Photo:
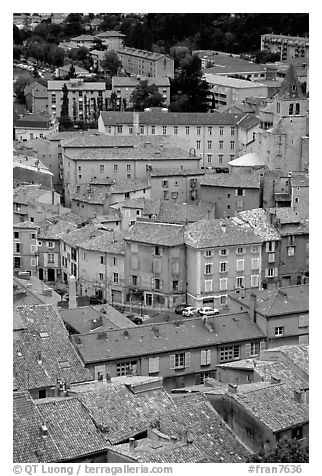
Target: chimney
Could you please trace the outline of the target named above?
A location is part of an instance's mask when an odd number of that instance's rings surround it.
[[[69,309],[76,309],[77,307],[76,288],[76,280],[75,276],[71,275],[69,281]]]
[[[133,133],[134,135],[138,135],[139,129],[139,113],[137,112],[133,112]]]
[[[47,437],[49,433],[48,434],[48,429],[45,423],[43,423],[40,427],[40,431],[42,436],[45,437]]]
[[[223,233],[226,233],[227,228],[227,224],[224,222],[221,223],[221,228]]]
[[[249,316],[252,322],[256,323],[256,294],[254,293],[250,293],[249,313]]]
[[[42,355],[40,351],[38,351],[37,354],[37,362],[40,364],[42,364]]]
[[[205,316],[201,318],[203,319],[202,320],[205,326],[208,331],[209,332],[213,332],[214,330],[214,326],[213,322],[211,324],[209,316]],[[213,321],[213,319],[211,320]]]
[[[237,393],[238,389],[238,385],[236,384],[234,384],[228,383],[228,392],[231,393],[235,393],[233,394]]]
[[[129,439],[129,446],[130,450],[134,450],[137,446],[137,441],[132,437],[130,438]]]
[[[281,383],[281,378],[271,375],[270,382],[272,384],[277,384]]]
[[[299,403],[303,403],[304,399],[303,396],[304,398],[304,392],[302,390],[298,390],[294,389],[294,397],[295,401]]]
[[[53,189],[52,191],[52,205],[56,204],[55,203],[55,193]]]

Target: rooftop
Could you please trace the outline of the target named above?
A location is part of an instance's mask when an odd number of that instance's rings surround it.
[[[242,167],[252,167],[261,168],[266,165],[265,164],[265,163],[261,157],[254,153],[248,153],[233,160],[229,162],[229,165],[233,166]]]
[[[27,156],[26,156],[22,154],[14,154],[13,157],[13,168],[23,168],[27,170],[32,170],[41,173],[53,176],[53,173],[49,171],[48,167],[46,167],[37,157]]]
[[[309,422],[309,404],[304,402],[302,403],[296,401],[294,397],[294,390],[284,383],[274,385],[270,385],[250,391],[247,388],[249,384],[241,385],[236,393],[228,395],[237,402],[248,412],[255,418],[259,420],[273,432],[285,430],[294,426],[301,425]],[[248,391],[243,393],[243,388]],[[242,392],[238,391],[241,387]]]
[[[59,313],[63,320],[66,325],[71,328],[77,333],[82,333],[99,332],[105,330],[110,330],[120,328],[109,320],[106,315],[103,314],[98,311],[92,306],[84,306],[82,307],[78,307],[75,309],[59,309]]]
[[[277,99],[284,99],[288,100],[293,99],[304,99],[305,97],[302,91],[300,83],[299,83],[295,68],[293,64],[290,64],[284,79],[280,88],[275,97]]]
[[[151,110],[151,111],[136,113],[138,114],[139,124],[144,125],[146,124],[163,125],[229,125],[233,126],[241,119],[242,115],[226,113],[219,113],[215,112],[211,113],[189,113],[185,112],[179,113],[172,112]],[[133,124],[133,113],[129,112],[101,111],[101,115],[104,125],[123,124]]]
[[[178,168],[152,168],[151,173],[150,171],[151,177],[152,177],[183,176],[192,176],[205,175],[205,171],[203,170],[190,169],[182,167]]]
[[[150,222],[145,222],[137,222],[132,228],[125,236],[126,240],[154,245],[167,246],[180,246],[184,244],[183,226],[179,225],[169,224]]]
[[[124,241],[125,233],[124,231],[116,231],[105,231],[99,235],[88,239],[83,240],[79,245],[82,249],[93,251],[99,251],[107,253],[120,254],[125,254],[125,245]]]
[[[211,248],[221,246],[246,245],[249,244],[260,244],[262,240],[253,230],[250,226],[240,219],[236,217],[226,219],[215,219],[201,220],[192,224],[187,225],[185,233],[185,243],[192,248]]]
[[[53,91],[57,91],[62,92],[62,88],[66,83],[68,90],[75,90],[104,91],[106,90],[106,86],[105,82],[91,82],[83,81],[79,79],[72,80],[57,80],[53,81],[49,80],[47,86],[48,92]]]
[[[238,217],[250,224],[256,234],[257,234],[265,241],[280,240],[280,236],[279,234],[271,223],[270,217],[268,213],[262,208],[258,208],[241,212],[238,212]]]
[[[283,40],[294,41],[299,43],[306,42],[308,43],[309,42],[309,38],[307,37],[291,36],[287,35],[281,35],[269,33],[265,33],[267,34],[262,34],[261,37],[268,37],[274,39],[279,39]]]
[[[238,123],[238,127],[247,131],[248,130],[260,124],[260,122],[258,118],[253,114],[255,113],[246,113]]]
[[[207,59],[215,64],[213,66],[204,70],[204,73],[217,75],[226,74],[251,73],[264,73],[266,69],[264,65],[258,64],[232,56],[218,53],[219,54],[209,55]]]
[[[51,123],[51,115],[44,113],[30,113],[23,116],[23,117],[16,120],[15,127],[22,127],[22,128],[26,127],[49,128],[49,127]]]
[[[179,223],[183,224],[195,222],[201,219],[215,216],[214,215],[215,205],[212,203],[204,202],[200,202],[197,204],[191,204],[169,203],[161,200],[160,208],[159,212],[157,216],[157,220],[166,223]]]
[[[85,363],[101,362],[145,355],[150,355],[195,348],[254,339],[260,339],[265,336],[260,329],[250,320],[247,311],[236,314],[227,314],[213,319],[214,331],[210,333],[200,318],[186,319],[179,322],[164,322],[156,324],[144,324],[125,331],[121,330],[116,330],[95,334],[84,334],[76,337],[72,337],[72,341]]]
[[[292,187],[309,187],[309,175],[307,174],[294,174],[293,172],[291,179],[290,178],[291,186]]]
[[[259,82],[255,82],[249,81],[242,79],[232,78],[214,74],[204,73],[203,78],[211,85],[216,85],[234,88],[241,89],[248,89],[250,88],[253,89],[266,87]]]
[[[67,331],[62,320],[52,305],[35,305],[31,306],[15,307],[16,314],[24,325],[23,329],[14,330],[13,339],[14,347],[13,368],[13,372],[19,389],[37,389],[55,386],[57,378],[70,383],[92,380],[92,377],[89,371],[85,369],[69,340]]]
[[[281,346],[269,349],[263,353],[269,353],[268,352],[274,355],[276,352],[276,359],[279,359],[278,354],[282,354],[286,358],[286,362],[291,362],[294,366],[294,364],[306,375],[308,380],[309,374],[309,345],[284,345],[286,346]]]
[[[200,179],[200,186],[211,186],[233,188],[249,188],[260,189],[260,177],[256,174],[219,174],[211,173],[203,175],[205,176]]]
[[[256,312],[264,316],[269,317],[303,312],[308,313],[309,309],[309,284],[304,284],[302,285],[298,285],[282,287],[274,289],[258,291],[247,291],[242,295],[232,295],[231,299],[235,300],[243,304],[244,306],[249,307],[250,303],[250,294],[256,294]]]
[[[108,441],[113,445],[120,443],[145,431],[150,424],[150,422],[155,420],[161,412],[166,411],[173,405],[171,399],[162,387],[162,383],[155,388],[140,392],[134,393],[129,386],[122,384],[111,384],[100,382],[101,383],[91,390],[79,388],[73,391],[89,412],[95,423],[101,430]]]
[[[142,58],[146,58],[150,60],[157,60],[162,58],[166,56],[165,54],[157,53],[145,50],[142,50],[124,46],[116,52],[119,54],[123,54],[140,57]],[[166,57],[170,59],[168,56]]]
[[[106,31],[99,33],[96,34],[96,36],[100,38],[117,37],[124,37],[126,36],[119,31],[115,31],[111,30],[110,31]]]
[[[182,159],[190,160],[193,159],[200,159],[200,157],[189,157],[188,152],[177,147],[162,147],[158,146],[148,147],[141,146],[135,147],[106,147],[102,146],[102,148],[90,149],[90,147],[84,150],[70,149],[66,150],[64,155],[70,159],[75,160],[127,160],[131,159],[136,160],[144,160],[151,161],[155,160]]]
[[[29,202],[33,202],[37,201],[44,195],[51,195],[51,190],[45,189],[40,185],[22,185],[13,189],[13,201],[17,203],[24,204],[29,204]],[[55,191],[56,198],[58,195]]]

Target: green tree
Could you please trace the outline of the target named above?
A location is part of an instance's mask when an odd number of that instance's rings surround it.
[[[13,59],[19,60],[21,56],[22,52],[22,48],[19,46],[14,44],[13,47]]]
[[[178,77],[171,82],[171,90],[172,92],[169,110],[173,112],[207,112],[209,108],[209,91],[206,81],[202,80],[201,61],[196,55],[185,57],[181,63],[181,71]]]
[[[108,71],[111,76],[116,76],[119,68],[123,65],[122,64],[118,56],[115,51],[111,50],[106,52],[102,60],[101,65],[104,71]]]
[[[71,119],[69,115],[69,106],[68,89],[66,84],[64,84],[62,88],[63,95],[62,102],[61,112],[59,120],[60,124],[60,130],[69,130],[73,129],[73,124]]]
[[[118,100],[117,95],[115,91],[114,90],[111,94],[111,102],[112,110],[114,111],[118,110],[118,103],[117,105]]]
[[[132,93],[131,96],[131,101],[133,105],[134,110],[138,111],[142,111],[146,108],[153,107],[161,107],[165,104],[162,96],[159,92],[157,87],[153,84],[148,86],[148,80],[143,80],[145,81],[140,81],[138,85]]]
[[[70,70],[69,69],[68,79],[73,78],[77,77],[76,76],[76,71],[73,63],[71,63]]]
[[[291,439],[289,440],[282,440],[278,442],[276,447],[277,448],[265,451],[263,449],[249,459],[248,462],[265,463],[309,463],[309,448],[308,444],[304,444],[296,439]]]
[[[70,38],[78,36],[85,32],[85,30],[82,23],[82,14],[78,13],[70,13],[66,18],[63,25],[65,37]]]
[[[16,101],[20,104],[25,104],[25,96],[24,91],[25,87],[33,81],[33,78],[28,74],[26,75],[20,76],[16,81],[13,88],[16,95]]]
[[[260,50],[255,53],[255,63],[260,63],[264,64],[270,62],[275,62],[280,60],[280,54],[278,53],[273,53],[268,51],[262,50]]]
[[[21,45],[23,42],[20,32],[19,28],[14,24],[13,25],[13,42],[17,45]]]

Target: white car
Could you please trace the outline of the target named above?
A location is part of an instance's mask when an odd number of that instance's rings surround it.
[[[208,306],[205,306],[199,309],[199,314],[204,315],[202,316],[218,315],[219,313],[218,309],[212,308]]]
[[[198,313],[198,309],[194,307],[190,306],[186,307],[182,312],[182,315],[185,316],[192,316]]]

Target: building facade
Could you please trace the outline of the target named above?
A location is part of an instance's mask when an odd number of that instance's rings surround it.
[[[174,60],[168,56],[158,53],[127,47],[123,47],[122,49],[118,49],[117,53],[122,64],[123,69],[128,73],[136,75],[142,75],[148,77],[160,77],[164,76],[174,78]]]
[[[38,227],[34,224],[29,222],[13,224],[13,267],[14,273],[25,272],[32,274],[36,273],[38,264],[38,248],[37,231]]]
[[[291,63],[298,62],[309,62],[309,38],[282,35],[270,34],[265,34],[261,36],[261,50],[268,51],[272,53],[276,53],[280,54],[280,61]]]

